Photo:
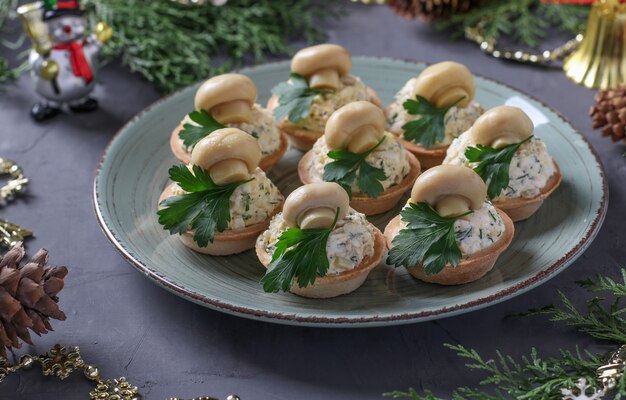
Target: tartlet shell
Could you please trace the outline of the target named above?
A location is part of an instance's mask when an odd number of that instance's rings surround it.
[[[503,211],[496,208],[497,212],[503,220],[505,227],[504,233],[499,240],[489,247],[462,258],[455,269],[450,264],[446,265],[442,271],[437,274],[428,275],[424,272],[424,268],[420,265],[406,269],[413,277],[426,282],[444,285],[459,285],[471,282],[479,279],[489,272],[502,252],[507,249],[512,241],[514,234],[514,225],[512,220]],[[397,235],[401,228],[401,217],[398,215],[391,220],[385,228],[384,233],[387,246],[390,250],[393,247],[392,242],[393,238]]]
[[[303,129],[288,121],[280,121],[278,124],[280,130],[288,136],[293,147],[304,152],[310,150],[319,137],[323,135],[324,131],[312,131]],[[367,87],[368,92],[371,97],[371,102],[379,107],[382,105],[374,89]],[[274,95],[269,98],[266,109],[267,108],[271,113],[278,103],[278,97]]]
[[[265,221],[245,227],[245,228],[233,230],[227,230],[223,232],[215,232],[214,241],[205,247],[200,247],[193,239],[194,231],[188,230],[178,236],[184,245],[199,253],[217,256],[221,256],[237,254],[255,247],[255,243],[257,238],[263,231],[267,229],[273,216],[282,210],[284,199],[281,193],[281,201],[274,209]],[[171,196],[176,186],[176,183],[171,183],[164,189],[159,198],[159,204],[165,199]]]
[[[503,211],[515,222],[521,221],[526,219],[533,215],[541,206],[546,198],[555,190],[556,190],[562,181],[562,177],[558,163],[554,159],[555,172],[546,183],[546,184],[541,190],[539,195],[530,199],[518,198],[502,201],[494,201],[492,204]]]
[[[363,259],[354,269],[335,275],[329,275],[322,277],[317,277],[314,283],[304,288],[300,288],[295,280],[290,290],[291,293],[308,298],[331,298],[350,293],[359,288],[364,282],[369,274],[375,267],[379,265],[385,253],[386,248],[384,235],[376,227],[372,226],[375,232],[374,245],[374,254]],[[256,254],[261,263],[267,268],[271,261],[272,256],[257,242],[256,249]]]
[[[407,150],[418,158],[423,170],[425,170],[436,166],[441,165],[446,156],[447,150],[449,146],[433,148],[431,149],[426,148],[418,144],[403,139],[402,136],[396,136],[396,138]]]
[[[259,167],[266,172],[270,170],[282,157],[288,149],[289,143],[287,136],[281,129],[280,131],[280,144],[278,149],[274,152],[264,156],[259,163]],[[179,138],[179,133],[183,128],[182,124],[179,124],[174,130],[170,138],[170,146],[173,153],[177,159],[186,164],[190,163],[191,159],[190,153],[186,152],[183,147],[183,141]]]
[[[421,172],[421,168],[419,160],[409,152],[405,150],[409,162],[410,168],[409,172],[405,178],[398,184],[387,189],[378,198],[371,198],[361,194],[353,194],[350,206],[356,210],[368,216],[380,214],[389,210],[395,206],[406,192],[412,188],[417,178]],[[307,184],[317,182],[321,182],[322,178],[314,177],[306,166],[311,162],[314,155],[312,151],[308,151],[301,159],[298,164],[298,173],[300,180],[303,184]]]

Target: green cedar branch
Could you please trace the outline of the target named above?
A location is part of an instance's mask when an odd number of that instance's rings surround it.
[[[533,47],[538,46],[549,34],[553,34],[555,30],[575,35],[583,30],[584,22],[589,10],[589,6],[564,4],[544,3],[539,0],[490,0],[466,13],[453,14],[450,18],[436,22],[436,28],[449,30],[456,37],[463,37],[466,28],[472,28],[480,25],[483,29],[486,40],[496,40],[504,36],[509,37],[521,44]]]
[[[388,179],[383,169],[374,166],[367,162],[366,158],[384,142],[385,136],[371,149],[362,153],[353,153],[346,150],[332,150],[327,153],[328,157],[335,160],[325,165],[323,176],[324,181],[331,182],[335,182],[341,185],[352,199],[352,185],[355,179],[357,180],[357,185],[360,191],[371,198],[376,198],[385,190],[381,182]]]
[[[337,208],[334,221],[329,229],[310,229],[290,228],[281,234],[266,273],[261,282],[265,292],[289,291],[296,276],[299,287],[303,288],[314,283],[318,276],[325,276],[329,267],[329,262],[327,257],[326,246],[329,236],[336,224],[340,212]]]
[[[460,98],[448,107],[440,108],[437,107],[425,98],[417,94],[415,100],[409,99],[402,104],[408,114],[420,116],[415,120],[406,123],[402,126],[404,139],[420,144],[427,148],[431,148],[437,143],[441,143],[445,138],[445,114],[453,107],[466,97]]]
[[[551,357],[541,357],[537,349],[532,347],[529,354],[516,358],[496,351],[495,359],[486,359],[475,350],[459,345],[446,344],[446,346],[468,362],[464,365],[469,369],[482,372],[486,377],[479,382],[479,388],[459,387],[449,396],[439,398],[427,389],[421,393],[414,389],[384,393],[388,397],[418,400],[441,400],[448,398],[459,400],[503,400],[512,398],[529,400],[536,399],[561,400],[563,396],[560,389],[573,388],[580,378],[584,378],[593,388],[598,388],[596,369],[606,363],[605,355],[593,353],[576,347],[572,350],[558,349],[557,356]],[[626,269],[621,269],[621,280],[598,274],[594,279],[587,279],[578,283],[591,293],[602,292],[609,298],[593,297],[587,301],[582,311],[566,294],[560,293],[560,304],[529,311],[520,315],[524,317],[543,314],[550,316],[550,320],[556,323],[564,323],[579,332],[603,343],[610,343],[616,348],[626,342],[626,321],[624,317],[623,297],[626,293]],[[609,394],[616,399],[626,399],[626,375],[617,380],[616,389]]]
[[[407,226],[398,233],[392,242],[393,247],[388,252],[387,264],[409,268],[422,264],[427,274],[437,274],[449,263],[455,268],[460,261],[462,254],[457,244],[454,229],[454,223],[459,219],[473,212],[472,211],[453,217],[442,217],[426,202],[410,203],[408,208],[404,208],[400,213],[402,221],[406,222]]]
[[[172,234],[181,234],[190,229],[195,230],[193,240],[201,247],[206,247],[209,242],[213,243],[215,231],[222,232],[226,230],[231,220],[230,209],[230,198],[237,187],[251,180],[220,185],[216,185],[212,180],[208,172],[198,166],[194,165],[191,172],[185,165],[180,165],[169,168],[169,178],[188,193],[167,198],[160,203],[161,208],[157,213],[159,217],[158,222]]]
[[[105,21],[113,27],[114,34],[111,41],[103,49],[103,54],[108,60],[119,59],[121,63],[151,82],[163,93],[168,93],[214,75],[229,71],[246,63],[265,61],[267,57],[291,54],[293,50],[289,43],[302,38],[309,43],[319,42],[326,36],[320,21],[345,14],[343,4],[332,0],[315,1],[311,0],[231,0],[221,7],[216,7],[209,3],[196,6],[187,6],[171,0],[130,1],[126,0],[84,0],[80,3],[88,9],[91,22]]]

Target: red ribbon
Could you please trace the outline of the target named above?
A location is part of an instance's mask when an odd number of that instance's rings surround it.
[[[59,44],[54,46],[54,49],[61,50],[70,50],[70,59],[73,72],[75,76],[80,77],[84,79],[86,83],[90,83],[93,79],[93,74],[90,67],[84,54],[82,42],[81,44],[78,40],[67,44]]]
[[[595,2],[593,1],[595,0],[541,0],[542,3],[553,3],[570,4],[589,5]],[[626,3],[626,0],[620,0],[620,3]]]
[[[57,3],[57,8],[60,9],[77,9],[79,8],[78,1],[76,0],[66,0],[64,1],[62,0]]]

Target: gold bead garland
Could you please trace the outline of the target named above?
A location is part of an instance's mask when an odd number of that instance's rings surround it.
[[[497,42],[493,39],[486,39],[481,23],[474,27],[469,27],[465,29],[465,38],[479,45],[480,49],[487,54],[495,58],[535,64],[549,64],[561,60],[570,53],[576,49],[578,45],[583,41],[583,34],[578,34],[575,38],[568,41],[564,44],[552,50],[545,50],[539,53],[532,53],[519,50],[513,50],[501,49],[497,47]]]
[[[55,376],[62,380],[67,378],[77,370],[82,370],[84,377],[95,383],[95,388],[89,392],[89,400],[141,400],[142,396],[139,393],[137,386],[132,385],[124,376],[114,379],[102,379],[98,367],[87,363],[82,358],[79,347],[75,346],[64,346],[57,344],[45,354],[35,356],[26,354],[21,356],[17,365],[11,365],[7,358],[0,356],[0,384],[10,374],[23,370],[31,369],[35,363],[40,363],[43,376]],[[213,397],[197,397],[189,400],[220,400]],[[226,400],[240,400],[238,395],[229,395]],[[174,397],[167,400],[185,400]]]

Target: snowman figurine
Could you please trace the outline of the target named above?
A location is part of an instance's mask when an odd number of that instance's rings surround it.
[[[89,96],[95,86],[96,58],[101,48],[112,36],[112,29],[104,23],[99,23],[94,33],[87,35],[87,22],[77,0],[45,0],[42,7],[41,2],[32,3],[31,10],[38,10],[39,23],[36,21],[26,28],[34,44],[29,59],[36,91],[44,100],[34,105],[31,111],[32,118],[37,121],[43,121],[60,113],[63,105],[67,105],[73,112],[89,112],[98,109],[98,101]]]

